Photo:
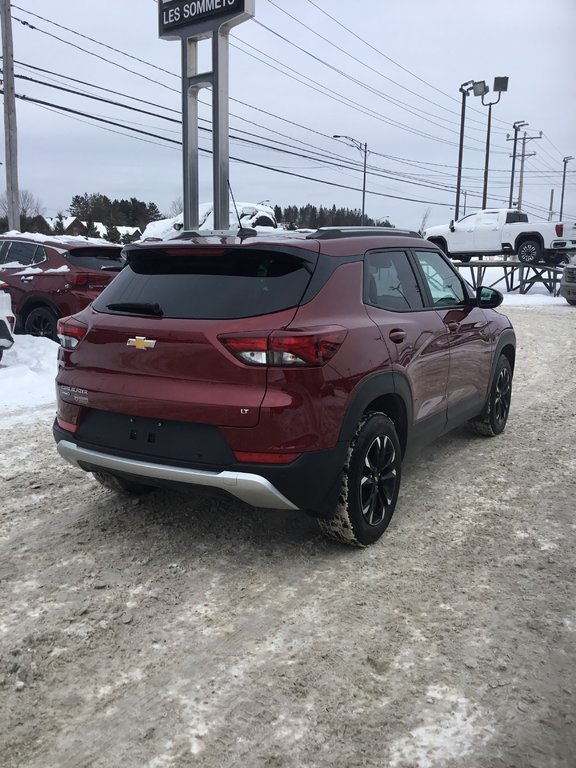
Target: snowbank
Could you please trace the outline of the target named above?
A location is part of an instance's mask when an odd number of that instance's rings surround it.
[[[49,339],[16,334],[14,346],[5,352],[0,363],[0,429],[9,427],[17,423],[32,423],[37,420],[38,410],[45,410],[53,415],[55,411],[55,379],[57,371],[57,355],[58,345]]]
[[[264,231],[277,228],[273,208],[260,204],[238,202],[235,207],[231,203],[229,211],[229,225],[231,229],[239,229],[238,216],[243,227],[249,227]],[[174,224],[183,224],[183,213],[175,217],[152,222],[147,226],[142,236],[142,240],[149,238],[171,239],[178,236],[178,230],[174,230]],[[199,206],[200,221],[199,230],[214,230],[213,207],[212,203],[206,203]]]

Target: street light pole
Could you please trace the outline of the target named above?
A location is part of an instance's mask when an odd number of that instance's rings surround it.
[[[514,184],[516,155],[517,151],[517,146],[518,134],[520,129],[529,125],[526,121],[516,121],[513,125],[514,134],[513,143],[512,166],[511,173],[511,177],[508,208],[512,208]],[[507,135],[507,141],[509,138]]]
[[[501,93],[507,91],[509,77],[494,77],[493,91],[498,93],[498,98],[494,101],[486,103],[484,99],[485,95],[489,92],[489,88],[483,80],[474,84],[474,95],[482,97],[482,104],[489,107],[485,159],[484,179],[482,205],[482,209],[486,209],[489,162],[490,144],[491,122],[491,112],[492,106],[498,103],[501,97]]]
[[[367,142],[361,142],[358,140],[348,136],[340,135],[333,135],[333,138],[338,139],[344,139],[352,143],[359,151],[363,153],[363,175],[362,198],[362,204],[361,225],[363,226],[365,222],[365,208],[366,188],[367,166],[367,156],[368,152],[367,147]]]
[[[474,84],[473,80],[465,82],[461,85],[459,90],[462,95],[461,116],[460,128],[459,149],[457,176],[456,198],[455,207],[455,220],[457,221],[459,217],[459,208],[461,184],[463,153],[465,119],[466,103],[466,99]]]
[[[563,158],[563,162],[564,166],[563,171],[563,176],[561,196],[560,213],[559,212],[560,222],[562,219],[565,187],[567,163],[575,158],[572,156],[568,156]]]

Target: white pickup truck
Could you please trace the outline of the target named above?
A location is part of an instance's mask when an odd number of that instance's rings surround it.
[[[439,246],[447,255],[456,260],[467,262],[473,257],[502,254],[506,257],[516,255],[521,262],[528,264],[542,263],[559,264],[569,260],[570,255],[576,251],[576,224],[563,222],[529,222],[527,214],[515,209],[486,209],[481,211],[467,215],[455,222],[451,221],[449,225],[429,227],[423,233],[424,237]]]

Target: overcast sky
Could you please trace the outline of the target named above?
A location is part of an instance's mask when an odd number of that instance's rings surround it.
[[[388,218],[399,227],[418,227],[427,207],[431,208],[429,224],[445,222],[453,216],[460,106],[459,84],[472,79],[493,83],[494,76],[509,76],[509,90],[493,110],[488,206],[506,206],[509,191],[512,143],[505,140],[514,121],[526,120],[530,136],[544,135],[527,143],[527,151],[537,153],[526,161],[524,209],[545,218],[552,188],[557,219],[564,156],[576,155],[576,4],[575,0],[486,0],[482,3],[450,0],[405,0],[397,3],[367,0],[256,0],[256,18],[233,29],[230,65],[231,156],[278,169],[266,170],[232,161],[230,171],[232,190],[239,201],[361,207],[361,152],[330,137],[343,133],[369,145],[366,213],[375,218]],[[159,40],[156,0],[12,0],[15,73],[107,98],[178,120],[180,107],[180,42]],[[65,115],[31,103],[17,101],[20,187],[40,197],[48,216],[67,209],[74,194],[100,192],[111,197],[132,197],[155,202],[164,212],[181,193],[181,148],[160,138],[139,137],[123,127],[97,125],[87,117]],[[16,93],[101,117],[179,142],[180,125],[17,78]],[[472,96],[468,100],[463,189],[467,190],[468,211],[480,206],[488,109]],[[576,218],[576,160],[569,164],[563,218]],[[211,200],[211,164],[205,156],[200,163],[202,202]],[[138,61],[101,46],[100,42],[143,60]],[[201,132],[201,146],[210,147],[209,134]],[[138,104],[127,97],[138,97],[156,106]],[[277,170],[308,176],[311,180],[283,174]],[[200,117],[210,118],[209,108],[203,105]],[[203,44],[202,60],[207,62],[208,43]],[[329,187],[318,179],[351,188]],[[31,69],[33,65],[56,74]]]

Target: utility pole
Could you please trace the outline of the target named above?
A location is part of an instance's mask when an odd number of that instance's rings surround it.
[[[563,158],[563,162],[564,166],[563,171],[563,178],[562,185],[561,200],[559,218],[561,222],[562,219],[565,188],[566,175],[567,163],[575,158],[572,156],[568,156]]]
[[[508,134],[507,137],[507,141],[513,140],[512,166],[511,173],[511,178],[508,207],[512,209],[515,171],[515,164],[517,153],[517,145],[518,133],[521,128],[528,126],[528,123],[524,121],[518,121],[513,124],[514,136],[512,140]]]
[[[521,210],[522,206],[523,184],[524,180],[524,166],[526,157],[531,156],[536,153],[532,153],[526,156],[526,142],[531,140],[542,139],[542,132],[537,136],[528,137],[525,131],[522,140],[522,148],[521,159],[520,176],[519,187],[518,202],[517,206],[518,210]]]
[[[13,54],[13,45],[10,0],[0,0],[0,16],[2,32],[2,42],[4,82],[4,117],[6,168],[6,186],[8,225],[10,230],[20,230],[20,199],[18,183],[17,146],[17,130],[15,98]]]
[[[462,95],[460,130],[457,175],[455,210],[454,220],[457,221],[459,217],[461,183],[463,156],[464,134],[465,124],[466,98],[473,89],[474,81],[470,80],[461,85],[459,91]]]

